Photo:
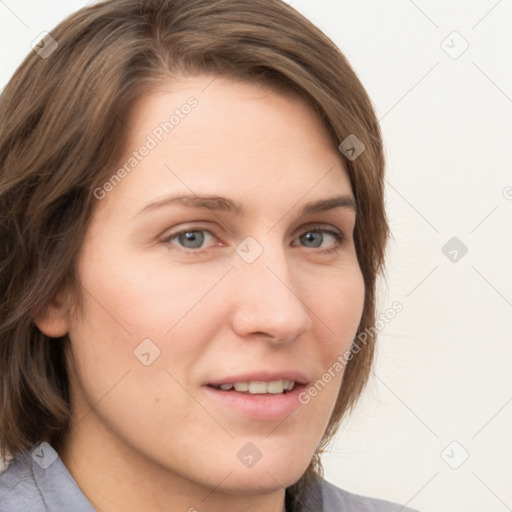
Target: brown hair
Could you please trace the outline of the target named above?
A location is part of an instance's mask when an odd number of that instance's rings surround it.
[[[68,337],[52,340],[40,332],[33,322],[60,290],[69,287],[80,301],[76,259],[96,201],[93,191],[123,155],[129,111],[138,98],[179,76],[211,73],[296,93],[314,109],[326,126],[336,147],[352,133],[365,144],[365,150],[356,159],[344,158],[358,209],[354,240],[365,285],[365,303],[358,334],[374,325],[376,280],[383,267],[388,228],[383,201],[384,161],[380,128],[365,89],[341,52],[322,32],[290,6],[279,0],[109,0],[86,7],[67,18],[50,33],[59,46],[44,58],[32,50],[14,74],[0,97],[0,440],[3,459],[43,440],[56,444],[68,427],[70,414],[68,382],[64,352]],[[315,474],[322,475],[320,456],[345,414],[354,406],[368,379],[374,351],[374,337],[346,365],[341,389],[324,437],[298,487]]]

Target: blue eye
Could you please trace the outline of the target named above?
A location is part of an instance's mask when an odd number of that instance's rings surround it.
[[[171,242],[176,238],[181,246],[187,249],[197,249],[201,248],[206,238],[204,233],[212,234],[208,231],[204,230],[186,230],[175,234],[165,240],[167,242]]]
[[[300,240],[301,244],[307,248],[318,249],[322,248],[322,250],[316,251],[322,253],[328,253],[339,249],[345,239],[344,235],[338,230],[316,227],[312,227],[301,234],[296,240]],[[191,252],[201,253],[200,249],[205,249],[209,246],[204,246],[205,242],[212,241],[216,238],[210,231],[203,229],[186,229],[171,235],[162,241],[170,245],[176,245]],[[335,242],[326,248],[323,248],[326,237],[334,238]]]
[[[344,237],[342,233],[338,231],[324,228],[313,228],[304,232],[299,238],[303,244],[312,244],[306,247],[317,248],[321,247],[325,239],[325,234],[326,234],[334,238],[336,242],[335,241],[334,247],[321,252],[330,252],[334,250],[338,249],[344,240]]]

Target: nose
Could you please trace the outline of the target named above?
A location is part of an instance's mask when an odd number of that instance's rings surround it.
[[[286,256],[284,248],[267,247],[255,261],[248,263],[238,256],[232,277],[237,282],[233,288],[232,303],[234,310],[232,318],[232,328],[239,336],[244,338],[257,336],[269,338],[273,343],[280,344],[291,342],[312,327],[312,322],[307,297],[302,296],[299,279],[300,275],[291,268]]]

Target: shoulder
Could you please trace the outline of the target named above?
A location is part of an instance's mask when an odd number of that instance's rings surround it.
[[[40,494],[33,476],[31,464],[27,457],[23,454],[12,460],[0,475],[0,512],[9,512],[19,510],[23,510],[29,512],[42,512],[46,510],[41,494]]]
[[[402,504],[351,493],[332,484],[323,479],[319,479],[322,492],[323,504],[323,512],[328,512],[341,510],[348,512],[350,511],[357,512],[418,512],[412,509],[407,508]]]
[[[94,509],[76,483],[57,453],[49,444],[45,442],[17,455],[0,475],[0,512],[62,512],[72,510],[76,512],[94,512]]]
[[[351,493],[334,485],[320,477],[316,477],[304,491],[300,493],[300,497],[296,496],[293,505],[290,505],[294,512],[399,512],[419,512],[413,509],[407,508],[404,505],[384,500]]]

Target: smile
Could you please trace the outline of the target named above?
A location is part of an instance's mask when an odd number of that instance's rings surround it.
[[[229,391],[233,390],[237,392],[252,394],[280,394],[292,391],[295,385],[295,381],[291,380],[276,380],[274,381],[250,381],[230,383],[224,383],[217,386],[211,386],[216,389],[224,391]]]

